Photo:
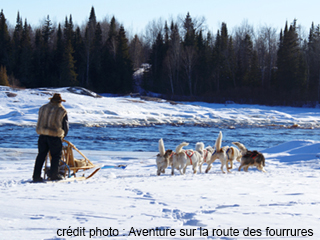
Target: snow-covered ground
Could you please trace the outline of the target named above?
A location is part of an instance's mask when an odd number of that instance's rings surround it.
[[[93,162],[99,164],[128,164],[126,169],[103,169],[87,181],[60,183],[31,184],[26,182],[32,175],[34,160],[37,153],[37,149],[18,149],[0,148],[0,239],[79,239],[104,238],[113,235],[112,239],[244,239],[250,238],[260,239],[279,239],[281,234],[286,239],[307,238],[320,239],[320,195],[319,191],[320,173],[320,141],[310,141],[306,135],[305,140],[294,140],[262,151],[266,158],[266,174],[250,167],[248,172],[237,172],[238,162],[230,174],[221,174],[219,161],[215,162],[209,173],[200,173],[193,175],[190,166],[182,177],[177,171],[175,176],[171,176],[169,169],[161,176],[156,176],[155,152],[123,152],[81,151]],[[295,124],[304,127],[318,127],[320,115],[319,109],[279,107],[210,104],[198,103],[196,105],[184,104],[173,105],[166,102],[143,101],[137,98],[123,97],[114,97],[95,98],[71,93],[64,89],[58,89],[66,101],[65,105],[69,113],[70,122],[92,125],[99,124],[143,124],[171,122],[205,123],[213,121],[228,121],[236,123],[259,125],[277,124],[288,126]],[[36,124],[38,107],[48,101],[48,90],[24,90],[16,91],[0,86],[0,124]],[[17,97],[8,97],[7,92],[17,93]]]
[[[0,87],[0,124],[34,125],[37,120],[37,115],[39,107],[47,102],[52,93],[59,92],[66,101],[64,105],[68,111],[69,119],[70,123],[84,124],[88,126],[109,125],[140,125],[174,123],[205,124],[227,122],[230,124],[240,124],[264,126],[275,125],[289,127],[293,125],[308,128],[320,128],[320,109],[312,108],[272,107],[257,105],[223,104],[196,103],[172,104],[164,100],[160,101],[148,101],[130,97],[108,97],[96,98],[81,94],[76,94],[68,91],[68,88],[54,89],[34,89],[16,90],[6,87]],[[74,89],[74,92],[82,90],[80,89]],[[13,97],[8,97],[12,94],[17,95]]]

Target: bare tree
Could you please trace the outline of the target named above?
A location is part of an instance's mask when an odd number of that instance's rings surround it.
[[[190,93],[190,96],[193,96],[193,83],[192,79],[193,71],[195,65],[197,54],[195,49],[194,46],[186,46],[183,51],[181,57],[182,55],[182,61],[183,67],[185,71],[186,77],[187,75],[187,80]]]
[[[272,72],[276,65],[277,49],[277,30],[274,28],[266,26],[262,26],[258,31],[258,36],[256,39],[255,44],[255,48],[258,54],[259,68],[260,66],[261,74],[261,85],[264,87],[270,87]]]
[[[156,40],[159,33],[159,32],[163,32],[163,28],[164,24],[163,25],[163,20],[160,18],[158,21],[154,20],[148,23],[146,27],[145,37],[146,43],[150,44],[149,45],[149,47],[150,49],[152,45]]]

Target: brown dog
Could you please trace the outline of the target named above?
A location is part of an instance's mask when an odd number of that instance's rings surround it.
[[[241,161],[238,171],[241,171],[242,166],[245,172],[246,171],[247,172],[249,167],[251,166],[255,166],[261,171],[266,172],[265,168],[264,170],[265,162],[265,158],[263,154],[257,151],[251,151],[247,150],[245,146],[242,144],[238,142],[232,142],[232,144],[236,145],[240,150],[242,154]]]
[[[165,169],[169,166],[172,165],[172,159],[173,151],[171,150],[165,150],[164,144],[162,138],[159,141],[158,146],[159,150],[159,154],[157,154],[156,162],[157,164],[157,175],[160,175],[161,173],[165,173]]]

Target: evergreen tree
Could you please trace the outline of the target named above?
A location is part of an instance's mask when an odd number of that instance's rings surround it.
[[[282,36],[282,32],[280,38],[280,43],[278,52],[277,65],[278,69],[277,74],[277,85],[279,90],[285,92],[295,94],[292,90],[298,90],[303,88],[306,82],[306,69],[303,67],[305,66],[304,59],[301,55],[302,54],[301,49],[299,45],[299,41],[296,26],[296,20],[291,24],[288,30],[287,22]]]
[[[143,62],[143,47],[141,42],[140,39],[137,34],[136,34],[132,40],[129,45],[129,54],[130,54],[133,65],[133,67],[135,70],[141,67],[141,65]]]
[[[156,40],[152,46],[152,51],[150,55],[151,66],[152,76],[152,82],[149,82],[149,84],[148,88],[155,92],[159,92],[159,93],[163,92],[163,88],[165,84],[164,81],[163,66],[165,55],[165,47],[163,38],[161,30],[160,32],[159,30]]]
[[[19,78],[22,85],[27,87],[31,87],[34,85],[33,81],[34,81],[33,77],[32,60],[33,49],[31,41],[31,35],[32,29],[30,25],[28,25],[26,18],[25,20],[21,40],[21,53],[20,60],[21,58],[20,71],[20,76]]]
[[[176,93],[180,91],[179,87],[181,86],[180,81],[180,73],[181,51],[181,47],[179,30],[177,24],[175,24],[172,20],[170,28],[169,40],[168,49],[165,60],[165,71],[169,79],[170,93],[174,95]]]
[[[75,71],[75,62],[73,56],[74,51],[71,43],[71,40],[69,40],[66,45],[64,50],[61,68],[61,82],[64,84],[61,86],[73,86],[77,85],[78,81],[77,80],[77,75]]]
[[[101,64],[102,60],[102,51],[103,47],[102,38],[102,31],[100,25],[100,23],[97,23],[94,37],[92,45],[91,55],[90,70],[90,77],[92,84],[92,86],[96,89],[101,89],[103,76],[102,73],[102,68]]]
[[[41,69],[43,85],[49,87],[55,86],[55,81],[56,79],[54,74],[52,73],[54,72],[53,68],[54,64],[53,63],[52,48],[52,44],[54,33],[54,28],[52,27],[52,23],[48,15],[44,25],[41,32],[42,36],[42,60]]]
[[[43,51],[42,53],[43,45],[42,40],[41,31],[40,29],[36,29],[35,34],[34,47],[32,57],[32,63],[33,79],[34,77],[33,84],[34,84],[33,87],[45,87],[45,83],[43,79],[43,78],[45,75],[44,71],[43,58]]]
[[[307,85],[306,87],[308,90],[309,95],[310,99],[320,101],[320,72],[319,68],[320,64],[320,25],[318,25],[315,28],[313,22],[310,31],[308,41],[307,52],[306,50],[308,62],[308,74]]]
[[[72,15],[70,15],[68,20],[66,16],[65,21],[65,23],[63,32],[65,44],[66,43],[69,41],[72,41],[74,37],[74,27],[72,19]]]
[[[186,78],[186,81],[188,88],[190,96],[193,96],[194,94],[195,81],[194,76],[194,69],[198,55],[197,56],[196,35],[194,25],[191,18],[189,13],[187,13],[187,15],[185,19],[183,24],[185,33],[183,44],[182,63]]]
[[[109,28],[107,39],[104,44],[103,47],[102,52],[103,52],[101,60],[102,68],[103,81],[102,82],[102,89],[105,93],[106,92],[114,93],[119,90],[117,88],[119,87],[115,84],[115,80],[117,77],[117,65],[116,61],[117,47],[117,36],[118,34],[117,29],[117,25],[115,17],[112,17]]]
[[[59,23],[58,27],[57,34],[56,46],[54,56],[55,71],[54,71],[56,79],[57,79],[55,83],[54,84],[55,87],[60,87],[64,85],[64,83],[62,73],[64,66],[64,61],[63,61],[65,49],[65,45],[62,32],[61,26]]]
[[[8,66],[9,64],[10,46],[10,38],[8,28],[6,21],[5,14],[4,16],[3,10],[1,10],[0,15],[0,65],[4,66]]]
[[[1,85],[4,86],[9,86],[8,78],[7,75],[6,71],[6,67],[5,67],[1,65],[0,68],[0,87]]]
[[[21,41],[23,29],[23,25],[22,20],[19,13],[18,11],[17,16],[15,28],[13,34],[12,42],[11,61],[11,68],[16,78],[20,79],[22,75],[20,71],[21,59]]]
[[[256,51],[254,51],[253,47],[253,43],[249,34],[246,34],[244,39],[241,41],[241,45],[239,53],[239,72],[239,76],[242,80],[242,85],[245,86],[257,86],[259,82],[259,73],[258,75],[259,69],[257,55]]]
[[[86,56],[86,80],[85,84],[87,88],[88,87],[92,84],[90,80],[90,66],[92,45],[94,38],[96,26],[96,17],[94,7],[92,7],[91,10],[88,23],[87,24],[85,32],[85,38]]]
[[[74,53],[75,69],[78,77],[78,81],[81,86],[85,86],[86,76],[86,54],[85,45],[83,39],[81,35],[81,32],[79,27],[77,27],[74,36],[73,44],[74,48]]]
[[[195,86],[195,94],[199,96],[203,96],[211,92],[211,88],[210,83],[212,73],[211,68],[211,57],[212,49],[210,45],[211,37],[210,33],[208,33],[207,38],[208,39],[203,39],[202,31],[201,30],[197,36],[198,55],[198,59],[196,62],[195,71],[195,75],[197,86]]]
[[[125,31],[122,25],[121,24],[118,35],[117,48],[116,60],[117,78],[115,79],[116,87],[117,85],[116,92],[118,92],[129,93],[133,88],[133,80],[132,73],[133,75],[132,63],[129,54],[128,39],[127,39]]]
[[[231,88],[236,87],[234,72],[235,67],[234,60],[234,53],[233,49],[232,38],[228,34],[227,25],[224,23],[222,23],[221,28],[221,34],[219,30],[218,30],[215,43],[213,54],[214,77],[215,79],[216,91],[225,90]]]

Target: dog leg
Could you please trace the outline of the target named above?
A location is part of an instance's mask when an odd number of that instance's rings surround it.
[[[197,172],[197,164],[193,164],[193,173],[196,174]]]
[[[244,166],[244,171],[247,172],[248,172],[249,165],[245,165],[247,166]]]
[[[259,170],[266,173],[266,171],[263,167],[259,166],[258,169]]]
[[[224,173],[227,173],[223,170],[225,163],[224,161],[221,161],[221,169],[222,173],[226,174]]]
[[[208,164],[207,169],[206,167],[205,173],[208,173],[212,166],[211,164]]]
[[[183,176],[186,172],[187,165],[185,165],[184,169],[183,167],[183,172],[182,174]]]

